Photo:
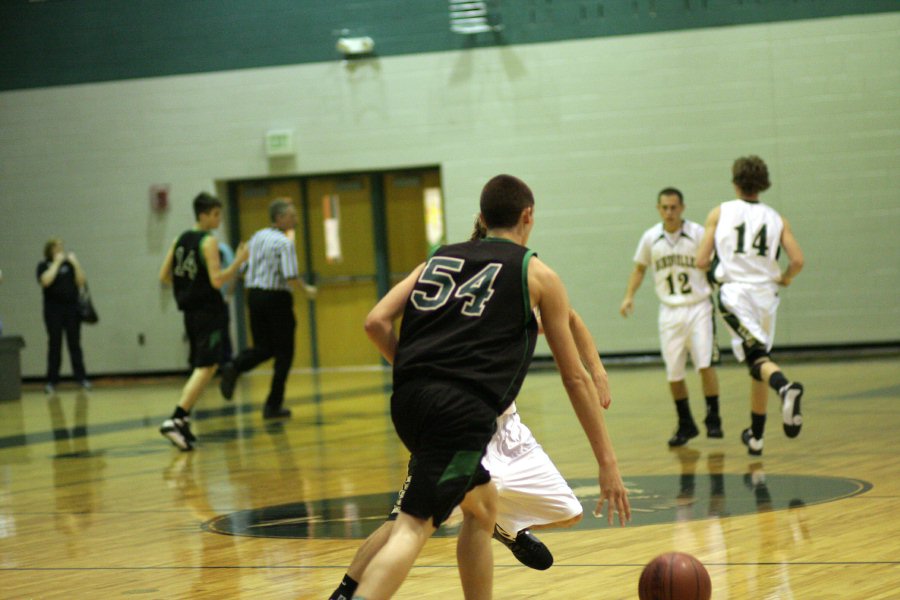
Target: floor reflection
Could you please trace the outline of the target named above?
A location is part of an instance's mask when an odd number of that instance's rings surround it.
[[[89,395],[85,390],[79,390],[71,404],[64,402],[57,393],[48,397],[47,404],[54,442],[54,454],[51,461],[55,496],[54,524],[57,530],[65,535],[65,542],[69,556],[76,556],[80,551],[77,541],[82,539],[79,535],[93,524],[94,514],[101,503],[100,498],[105,486],[103,472],[107,465],[104,451],[92,451],[89,446],[88,421]],[[70,405],[72,409],[71,428],[65,412]]]
[[[860,494],[872,487],[867,482],[851,479],[778,474],[766,475],[760,462],[752,462],[745,473],[725,473],[726,458],[723,452],[709,453],[704,462],[702,452],[690,449],[680,449],[672,454],[680,463],[680,474],[635,477],[627,480],[633,512],[632,527],[668,523],[718,522],[726,517],[783,511],[797,511],[805,506]],[[209,530],[221,533],[259,537],[315,538],[364,538],[380,524],[393,500],[394,492],[381,493],[274,505],[217,516],[206,524]],[[596,480],[580,479],[569,481],[588,515],[596,504],[600,491]],[[573,530],[601,529],[607,527],[605,520],[585,518]],[[808,539],[809,532],[796,520],[797,539]],[[454,536],[455,530],[444,527],[435,532],[437,537]],[[295,467],[284,463],[281,474],[290,474]]]

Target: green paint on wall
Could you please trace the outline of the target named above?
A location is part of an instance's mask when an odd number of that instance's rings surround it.
[[[334,46],[341,35],[373,37],[376,56],[385,56],[714,27],[898,11],[900,6],[896,0],[639,0],[486,0],[489,22],[498,27],[492,32],[464,35],[451,32],[448,0],[218,0],[47,0],[39,2],[24,0],[0,0],[0,90],[9,90],[339,60],[343,58]]]

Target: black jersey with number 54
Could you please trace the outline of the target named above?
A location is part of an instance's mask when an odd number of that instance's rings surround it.
[[[411,381],[442,381],[473,392],[500,414],[510,405],[517,395],[532,359],[537,335],[537,323],[530,305],[527,274],[532,251],[516,243],[500,238],[487,238],[441,247],[428,261],[405,306],[393,372],[394,390]]]

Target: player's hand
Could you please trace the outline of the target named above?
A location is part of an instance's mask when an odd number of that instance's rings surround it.
[[[612,401],[611,394],[609,387],[608,378],[605,372],[592,375],[592,380],[597,390],[601,405],[604,409],[608,409]]]
[[[624,526],[631,518],[631,510],[626,489],[616,466],[603,468],[599,473],[600,497],[593,513],[595,517],[601,518],[604,502],[608,506],[607,518],[609,526],[613,524],[613,513],[617,513],[620,526]]]
[[[777,284],[783,287],[787,287],[791,284],[792,280],[791,278],[787,277],[783,274],[779,277]]]
[[[629,298],[625,298],[621,304],[619,311],[622,316],[626,318],[633,313],[633,300]]]

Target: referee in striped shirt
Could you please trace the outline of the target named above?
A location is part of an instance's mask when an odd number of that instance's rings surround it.
[[[254,346],[244,350],[230,363],[222,366],[220,390],[226,399],[231,399],[238,376],[270,358],[274,358],[274,371],[269,392],[263,411],[263,418],[289,418],[292,412],[283,406],[286,381],[292,365],[296,324],[293,308],[292,287],[301,287],[311,296],[316,289],[306,284],[300,277],[294,242],[288,234],[297,224],[297,211],[287,199],[276,199],[269,206],[271,225],[256,232],[248,242],[249,254],[245,278],[251,330]]]

